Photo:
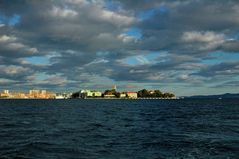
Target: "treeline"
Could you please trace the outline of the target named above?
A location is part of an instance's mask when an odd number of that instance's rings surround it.
[[[106,91],[102,94],[102,98],[104,95],[115,95],[115,97],[119,98],[121,93],[116,91],[117,90],[114,89],[110,90],[104,90]]]
[[[164,92],[166,93],[164,93],[159,90],[149,90],[143,89],[137,92],[134,93],[137,93],[138,98],[172,98],[176,96],[172,93]],[[117,98],[121,98],[121,94],[126,94],[125,98],[126,97],[127,99],[128,95],[127,97],[127,92],[118,92],[114,89],[110,90],[106,90],[103,92],[101,97],[104,97],[106,95],[113,95]],[[72,98],[79,98],[80,96],[80,92],[77,92],[72,94]]]
[[[150,90],[143,89],[137,92],[139,98],[150,97],[166,98],[172,98],[176,96],[172,93],[167,93],[169,92],[164,93],[159,90],[152,90],[154,91]]]

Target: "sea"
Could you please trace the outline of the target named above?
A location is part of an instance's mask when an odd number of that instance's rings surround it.
[[[106,100],[92,99],[88,100],[72,99],[67,100],[0,100],[0,158],[3,159],[166,159],[225,159],[239,159],[239,99],[190,99],[168,100]]]

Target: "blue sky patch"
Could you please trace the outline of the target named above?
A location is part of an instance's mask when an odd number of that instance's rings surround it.
[[[26,60],[34,64],[49,64],[49,58],[44,56],[45,57],[41,56],[43,57],[31,57],[25,58]]]
[[[152,17],[156,14],[156,9],[151,9],[144,11],[139,14],[139,18],[142,20],[146,20],[151,18]]]
[[[15,15],[9,17],[4,15],[1,15],[0,13],[0,23],[6,24],[12,26],[14,26],[18,24],[18,22],[19,24],[21,19],[20,15],[15,14]]]
[[[161,15],[165,15],[169,13],[170,10],[168,10],[170,9],[164,6],[160,6],[159,8],[148,9],[148,10],[143,11],[139,14],[139,18],[142,20],[147,20],[153,17],[158,13]]]
[[[121,5],[120,7],[119,3],[114,2],[116,1],[108,0],[105,5],[106,8],[111,11],[117,11],[121,9]]]
[[[10,17],[8,21],[8,25],[12,26],[17,25],[20,21],[21,17],[19,15],[15,15],[11,17]]]
[[[36,77],[36,80],[42,81],[47,79],[48,77],[49,76],[44,73],[38,73]]]
[[[209,56],[211,59],[202,60],[202,63],[205,64],[213,65],[218,64],[222,62],[226,62],[231,61],[229,62],[235,61],[235,62],[239,60],[239,54],[232,53],[222,52],[215,52]]]
[[[128,35],[136,38],[137,39],[141,39],[142,38],[142,34],[140,29],[136,27],[131,27],[131,29],[130,27],[126,33]]]
[[[160,55],[160,53],[158,52],[151,52],[153,53],[149,53],[144,55],[132,56],[125,59],[125,62],[130,65],[138,65],[151,63],[150,64],[156,63],[158,58]]]

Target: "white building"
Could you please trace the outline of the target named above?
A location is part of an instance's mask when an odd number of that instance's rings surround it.
[[[127,94],[126,96],[126,93],[120,93],[120,98],[126,98]]]
[[[98,91],[85,90],[81,90],[79,94],[79,95],[80,98],[84,98],[91,97],[89,98],[94,97],[101,97],[102,95],[102,93]]]
[[[128,92],[126,93],[128,98],[132,98],[133,99],[138,98],[137,92]]]
[[[9,90],[4,90],[3,93],[5,94],[9,94]]]

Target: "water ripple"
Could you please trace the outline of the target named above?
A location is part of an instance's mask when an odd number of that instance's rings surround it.
[[[139,159],[180,158],[237,158],[239,155],[239,100],[197,100],[192,100],[99,100],[62,100],[61,102],[54,100],[45,101],[37,100],[0,100],[0,158],[6,159],[13,158],[31,159],[34,158],[65,158],[106,159],[120,159],[135,158]]]

